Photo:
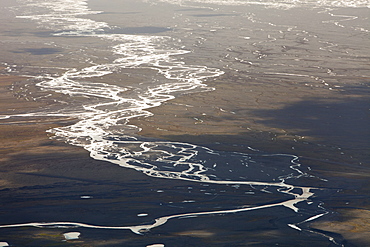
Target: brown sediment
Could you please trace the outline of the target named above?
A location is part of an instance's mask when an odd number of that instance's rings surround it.
[[[20,188],[20,187],[72,181],[120,181],[126,177],[134,178],[146,179],[146,176],[134,171],[128,171],[119,167],[106,162],[94,160],[90,157],[88,152],[82,148],[70,145],[52,138],[52,135],[46,131],[57,127],[62,127],[74,123],[75,119],[59,117],[12,117],[5,119],[0,119],[0,171],[1,175],[0,182],[0,189]],[[47,107],[49,102],[42,102],[28,101],[23,98],[17,98],[10,89],[12,84],[26,79],[25,78],[0,74],[0,115],[11,115],[22,114],[33,111],[41,111],[43,107]]]
[[[15,82],[17,82],[26,79],[18,76],[4,75],[0,75],[0,91],[1,95],[0,100],[1,108],[0,113],[1,115],[8,114],[14,114],[14,112],[18,111],[25,111],[37,108],[41,106],[42,106],[42,104],[38,102],[32,102],[25,100],[17,99],[10,90],[11,85]],[[2,68],[0,66],[0,72]]]
[[[22,172],[33,172],[42,170],[41,162],[34,162],[31,158],[28,163],[18,157],[36,157],[41,154],[45,155],[48,153],[81,153],[80,149],[71,146],[56,144],[56,142],[49,139],[46,130],[59,126],[67,119],[34,118],[9,118],[0,120],[0,155],[2,178],[1,183],[1,187],[5,187],[20,186],[23,182],[14,174]],[[1,115],[24,113],[33,110],[42,108],[46,103],[30,101],[16,98],[9,89],[12,84],[25,79],[21,77],[5,75],[0,75],[0,97]]]
[[[349,156],[366,156],[365,147],[366,149],[367,119],[361,119],[357,120],[366,109],[366,99],[361,100],[358,95],[348,95],[326,89],[301,86],[293,87],[281,84],[268,87],[254,82],[236,83],[230,83],[231,78],[224,76],[218,80],[208,84],[215,87],[215,91],[183,95],[167,102],[156,108],[148,109],[154,115],[146,118],[132,119],[131,123],[142,128],[140,135],[151,137],[167,139],[175,141],[180,140],[189,141],[198,144],[208,144],[214,142],[225,142],[229,140],[231,144],[243,144],[266,152],[293,153],[303,156],[310,156],[314,153],[317,158],[324,158],[344,162],[354,162]],[[348,145],[356,143],[348,140],[362,141],[363,145],[355,148]],[[318,156],[326,148],[332,153],[332,157],[327,157],[328,151],[322,157]],[[355,129],[350,122],[353,116],[356,127]],[[344,151],[347,147],[352,153],[347,155]],[[345,108],[347,101],[352,108]],[[363,112],[350,110],[360,108]],[[313,143],[309,148],[307,143]],[[317,148],[314,152],[311,148]]]
[[[345,209],[340,209],[336,210],[341,214],[336,219],[332,220],[320,220],[311,224],[311,227],[326,231],[335,232],[340,234],[346,239],[355,244],[359,246],[369,246],[370,242],[370,210],[358,209],[352,209],[349,208]]]
[[[177,136],[190,136],[195,141],[201,141],[202,136],[232,136],[234,140],[246,143],[248,140],[251,146],[257,145],[266,146],[270,142],[274,143],[278,139],[284,139],[303,138],[294,136],[293,131],[289,133],[285,130],[281,128],[273,128],[258,122],[264,118],[253,115],[252,111],[260,109],[279,109],[292,102],[296,102],[306,95],[312,94],[312,89],[296,89],[296,95],[286,91],[286,87],[280,87],[276,86],[273,90],[267,90],[262,85],[230,84],[227,78],[223,78],[213,84],[217,88],[215,91],[205,92],[198,94],[187,94],[165,103],[161,107],[149,109],[154,115],[148,118],[134,119],[132,123],[142,128],[141,135],[162,138],[174,138]],[[305,137],[314,139],[314,137]],[[244,138],[240,138],[242,134]]]
[[[178,97],[165,103],[159,107],[149,109],[153,116],[129,120],[130,123],[141,127],[139,135],[175,141],[188,142],[200,145],[205,145],[217,149],[242,152],[251,152],[247,146],[269,153],[283,153],[294,154],[310,161],[304,160],[321,177],[367,178],[369,174],[369,168],[365,166],[358,166],[357,164],[365,161],[369,157],[367,135],[368,126],[366,118],[359,120],[360,111],[355,112],[345,109],[341,110],[341,103],[354,102],[352,108],[366,110],[366,99],[356,102],[360,97],[356,95],[345,95],[320,88],[298,87],[288,89],[283,85],[274,85],[269,88],[252,82],[248,84],[234,84],[226,83],[220,80],[211,84],[217,90],[208,92],[189,94]],[[279,117],[276,121],[285,121],[289,124],[276,125],[270,124],[275,121],[267,114],[255,114],[262,111],[272,112]],[[358,119],[355,129],[348,119]],[[315,97],[305,106],[304,99]],[[342,129],[331,131],[341,124]],[[356,141],[364,145],[353,146]],[[326,106],[336,109],[326,111]],[[295,104],[300,106],[296,108],[290,106]],[[347,164],[356,164],[356,168]],[[317,112],[324,108],[323,112]]]
[[[6,119],[2,119],[0,125],[0,138],[2,141],[0,144],[0,148],[2,155],[5,155],[9,152],[13,152],[17,150],[25,151],[25,147],[28,149],[38,145],[40,141],[47,139],[46,130],[58,126],[56,123],[56,119],[34,118],[27,118],[23,119],[17,118],[10,118]],[[31,110],[42,108],[45,104],[39,102],[29,101],[23,99],[17,99],[9,89],[12,83],[25,79],[17,76],[0,75],[0,102],[1,108],[0,115],[6,116],[7,115],[15,115],[18,113],[24,113]],[[1,158],[4,159],[4,156]]]
[[[202,230],[194,230],[190,231],[186,231],[175,233],[175,235],[184,236],[189,236],[199,238],[209,238],[213,237],[216,233],[210,231]]]

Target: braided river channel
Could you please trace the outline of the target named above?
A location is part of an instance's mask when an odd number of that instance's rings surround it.
[[[21,77],[7,89],[21,101],[39,105],[25,110],[2,109],[0,113],[0,127],[54,122],[53,126],[45,129],[44,136],[54,145],[79,151],[81,159],[56,152],[48,158],[41,153],[18,155],[23,162],[40,162],[45,168],[16,173],[32,180],[22,180],[23,186],[10,186],[1,182],[0,246],[313,246],[366,246],[370,237],[369,163],[369,154],[370,2],[365,0],[254,0],[19,0],[8,1],[0,0],[2,26],[0,30],[0,65],[4,75]]]

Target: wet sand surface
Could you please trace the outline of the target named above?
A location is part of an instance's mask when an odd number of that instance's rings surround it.
[[[150,109],[154,116],[131,119],[129,123],[141,127],[140,136],[168,141],[193,143],[217,150],[253,153],[249,146],[267,153],[293,153],[299,157],[302,164],[311,167],[313,175],[330,180],[330,191],[317,197],[331,213],[309,224],[309,229],[343,240],[345,246],[370,246],[370,213],[369,120],[369,87],[356,87],[330,91],[321,88],[282,83],[277,83],[268,87],[259,81],[245,80],[227,72],[214,80],[210,80],[205,83],[217,90],[183,95]],[[53,134],[45,132],[56,127],[67,126],[77,121],[71,117],[16,117],[1,120],[0,127],[0,204],[1,225],[28,222],[44,222],[71,221],[117,226],[135,224],[140,218],[142,223],[166,215],[214,209],[220,204],[220,208],[231,208],[235,205],[259,205],[282,199],[275,195],[268,197],[257,194],[251,198],[241,198],[236,188],[217,186],[211,190],[227,190],[227,195],[204,194],[208,186],[185,181],[151,178],[134,170],[122,168],[107,162],[92,159],[86,150],[52,139]],[[0,241],[6,241],[14,246],[147,246],[160,242],[172,247],[181,242],[181,246],[269,246],[279,242],[281,246],[330,246],[326,238],[304,238],[305,234],[283,225],[287,218],[296,216],[284,207],[272,211],[253,211],[253,215],[242,216],[235,214],[219,217],[211,216],[195,218],[181,219],[151,230],[148,235],[134,235],[130,231],[89,229],[37,228],[25,227],[0,229]],[[57,65],[63,64],[63,57],[55,58],[55,54],[73,52],[73,46],[67,38],[61,42],[71,45],[70,50],[62,50],[52,45],[45,45],[43,40],[58,40],[45,30],[38,33],[28,33],[27,22],[19,19],[2,28],[8,31],[24,22],[25,28],[15,35],[27,34],[28,38],[17,43],[8,33],[2,41],[10,46],[0,52],[5,58],[0,62],[15,63],[21,58],[23,64],[37,67],[50,62]],[[53,109],[59,107],[53,100],[34,101],[24,89],[26,77],[13,76],[4,68],[0,68],[0,115],[15,115],[42,109]],[[152,75],[150,71],[143,70],[142,74],[131,77],[126,74],[119,77],[129,85],[140,83]],[[81,233],[80,239],[67,240],[64,234],[75,231]],[[92,45],[98,55],[103,42],[95,41]],[[90,41],[87,37],[79,39],[88,46]],[[318,180],[316,186],[327,186],[325,182]],[[25,75],[29,69],[25,65],[21,74]],[[370,79],[362,77],[360,81],[364,84]],[[138,29],[131,29],[122,32],[137,32]],[[203,202],[192,206],[192,200]],[[30,88],[31,93],[36,93],[36,88]],[[118,79],[108,75],[104,78]],[[35,61],[33,55],[41,58]],[[97,19],[105,17],[98,14]],[[97,61],[105,60],[100,56]],[[45,92],[38,92],[42,97]]]

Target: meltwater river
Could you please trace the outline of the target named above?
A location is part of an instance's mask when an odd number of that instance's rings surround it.
[[[91,246],[100,246],[104,241],[117,240],[116,245],[112,242],[106,246],[123,246],[118,240],[124,233],[125,246],[248,246],[308,246],[315,242],[319,246],[346,246],[347,240],[337,233],[312,228],[308,224],[334,213],[325,207],[325,196],[339,192],[338,184],[332,183],[329,177],[321,177],[308,162],[301,162],[301,153],[292,146],[288,152],[276,142],[273,149],[257,143],[241,142],[239,136],[260,133],[274,134],[278,140],[283,134],[295,142],[303,142],[305,159],[318,160],[314,150],[334,150],[320,163],[330,162],[332,158],[344,150],[366,146],[366,136],[350,135],[351,146],[344,145],[346,136],[332,136],[332,128],[314,130],[315,119],[323,116],[310,112],[321,108],[311,103],[329,99],[331,105],[347,93],[359,98],[364,97],[370,75],[368,69],[369,49],[364,42],[370,35],[368,19],[370,3],[366,1],[297,1],[167,0],[123,1],[113,0],[20,0],[6,8],[19,23],[26,23],[33,27],[31,39],[20,35],[16,49],[24,49],[1,61],[9,73],[30,78],[14,86],[13,90],[31,100],[49,103],[49,107],[28,112],[0,116],[4,120],[9,119],[62,117],[74,119],[73,124],[48,130],[56,140],[84,148],[93,159],[109,162],[124,169],[130,169],[149,176],[153,183],[159,179],[169,180],[164,188],[148,190],[147,185],[137,184],[136,195],[121,193],[114,197],[130,197],[131,203],[113,199],[111,206],[121,208],[120,215],[110,221],[109,205],[102,206],[108,215],[99,221],[85,213],[80,220],[64,215],[63,221],[55,220],[26,221],[0,222],[0,241],[6,241],[2,245],[12,244],[12,237],[1,239],[1,231],[26,227],[66,229],[66,244],[74,239],[93,241]],[[277,108],[285,103],[295,102],[305,99],[308,106],[307,117],[302,125],[295,125],[290,136],[286,133],[295,118],[303,118],[304,113],[292,110],[293,117],[280,118]],[[165,104],[184,107],[177,112],[172,110],[173,123],[156,112]],[[146,136],[146,121],[167,133]],[[176,116],[180,119],[189,118],[192,112],[201,112],[191,117],[193,130],[186,132],[188,122],[176,123]],[[346,159],[356,165],[364,165],[362,157]],[[82,199],[87,199],[97,207],[96,196],[85,195]],[[136,218],[130,215],[135,207],[142,211]],[[139,203],[136,196],[145,196],[146,202]],[[233,96],[226,93],[225,88],[231,88]],[[182,103],[170,103],[178,98],[182,98]],[[220,135],[211,140],[209,133]],[[88,231],[93,231],[95,235],[89,239]],[[180,125],[178,132],[170,125]],[[222,101],[210,97],[218,94]],[[244,128],[244,132],[237,133],[237,128]],[[4,39],[3,44],[15,45]],[[226,141],[225,133],[232,133]],[[231,143],[232,149],[222,142]]]

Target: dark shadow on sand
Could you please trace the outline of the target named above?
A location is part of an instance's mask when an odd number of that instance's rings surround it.
[[[294,131],[296,135],[312,137],[320,141],[345,148],[358,149],[368,149],[370,146],[370,116],[369,112],[370,104],[370,97],[345,97],[342,99],[333,99],[313,98],[307,99],[297,103],[288,105],[281,109],[254,110],[253,114],[264,119],[259,122],[265,125],[276,128],[280,128]]]
[[[33,55],[42,55],[57,54],[62,52],[62,50],[61,49],[53,48],[27,48],[17,51],[13,51],[13,53],[31,53]]]

